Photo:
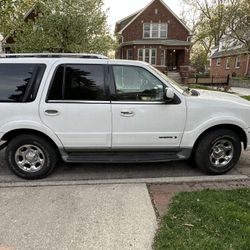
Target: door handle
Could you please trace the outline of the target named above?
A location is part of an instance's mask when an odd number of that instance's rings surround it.
[[[132,111],[127,111],[125,110],[120,112],[121,116],[128,117],[134,116],[134,112]]]
[[[55,110],[45,110],[45,115],[50,116],[55,116],[59,115],[59,111]]]

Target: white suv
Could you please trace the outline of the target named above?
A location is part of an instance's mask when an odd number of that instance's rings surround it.
[[[208,173],[217,174],[225,173],[235,165],[240,157],[242,146],[246,149],[250,149],[250,102],[234,95],[217,92],[199,91],[182,88],[150,65],[139,61],[110,60],[104,57],[95,55],[61,55],[11,55],[0,59],[0,129],[1,149],[5,148],[6,160],[11,170],[20,177],[31,179],[42,178],[50,174],[55,167],[58,159],[62,158],[66,162],[76,163],[83,162],[108,162],[112,163],[131,162],[155,162],[187,159],[191,157],[197,165]]]

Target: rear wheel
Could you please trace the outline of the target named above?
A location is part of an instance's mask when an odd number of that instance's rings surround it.
[[[224,129],[211,131],[203,136],[199,142],[194,153],[194,158],[197,166],[208,173],[213,174],[221,174],[225,173],[233,168],[239,160],[241,152],[241,142],[237,134],[233,131]]]
[[[6,160],[8,164],[10,169],[17,175],[23,178],[28,179],[36,179],[43,178],[47,176],[52,172],[56,165],[57,159],[57,153],[54,147],[47,140],[40,136],[36,135],[28,134],[23,134],[25,135],[20,135],[10,140],[6,149]]]

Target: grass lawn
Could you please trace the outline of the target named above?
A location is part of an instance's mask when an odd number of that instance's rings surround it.
[[[250,101],[250,96],[240,96],[243,98],[249,101]]]
[[[195,89],[199,89],[213,91],[219,91],[217,89],[206,86],[201,85],[197,84],[190,84],[189,87]]]
[[[235,94],[229,90],[231,89],[226,87],[224,88],[223,86],[217,87],[219,86],[210,87],[212,86],[206,86],[198,84],[189,84],[189,86],[188,84],[189,88],[194,89],[199,89],[204,90],[215,91],[226,92],[231,94]]]
[[[225,250],[250,250],[250,188],[230,191],[217,191],[207,190],[189,193],[181,193],[176,196],[173,201],[166,216],[162,218],[161,226],[155,238],[154,249],[159,250],[166,250],[170,249],[179,250]]]

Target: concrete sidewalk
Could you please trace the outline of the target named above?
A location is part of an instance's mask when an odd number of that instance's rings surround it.
[[[245,96],[249,96],[250,94],[250,88],[246,88],[236,87],[231,87],[231,89],[233,92],[239,94],[237,95]]]
[[[128,249],[139,250],[145,250],[150,249],[157,226],[156,218],[147,189],[146,184],[130,185],[102,185],[88,186],[42,187],[0,188],[0,248],[15,249],[23,250],[30,249],[81,249],[92,250],[96,249],[111,250],[124,250]]]

